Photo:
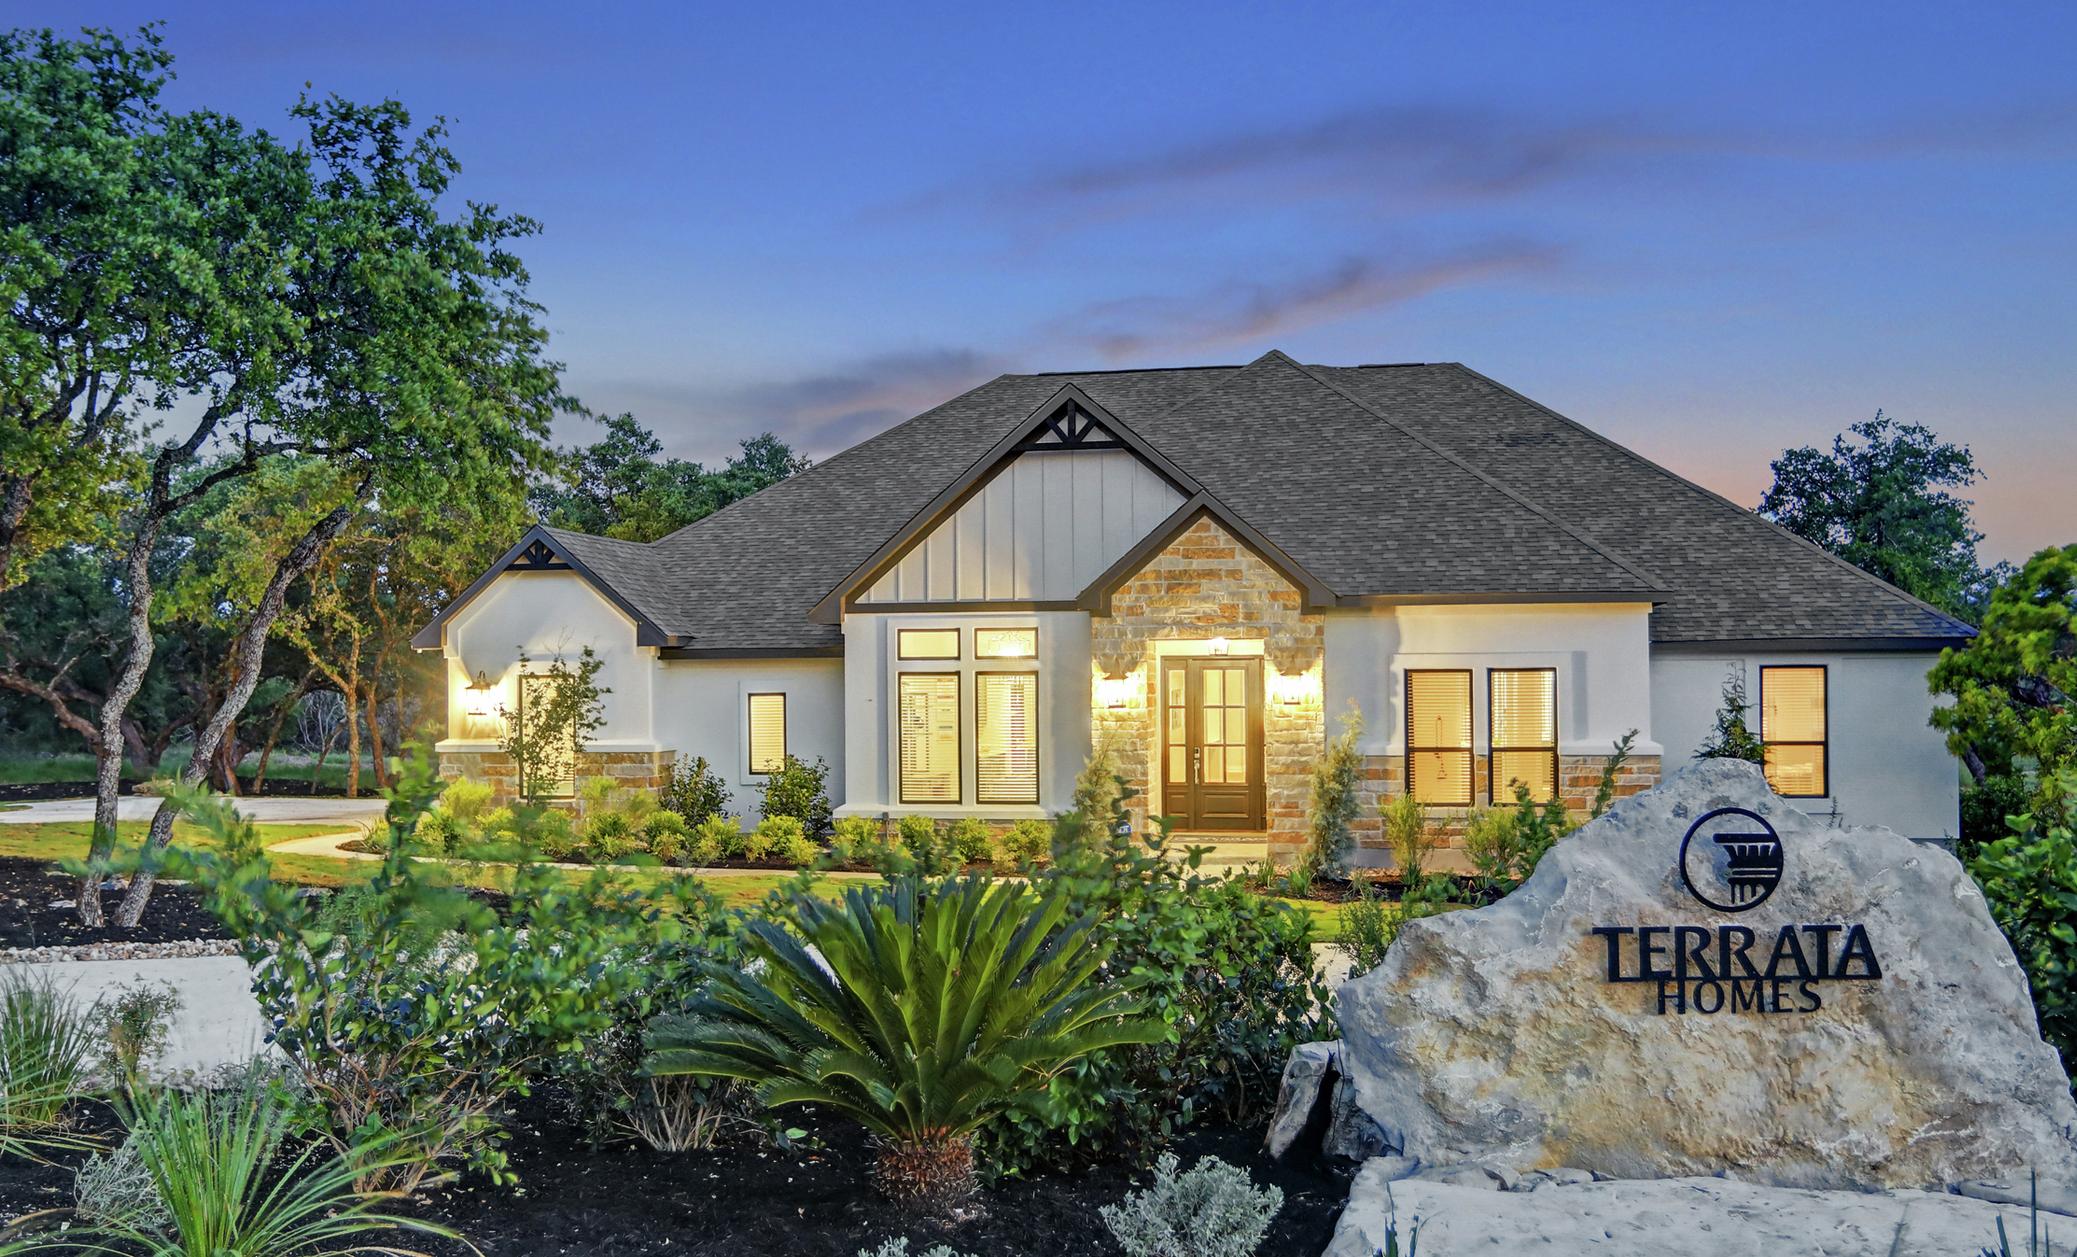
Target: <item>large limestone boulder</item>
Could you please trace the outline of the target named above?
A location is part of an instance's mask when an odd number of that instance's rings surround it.
[[[1386,1150],[1431,1166],[1475,1162],[1516,1173],[1567,1166],[1625,1179],[1734,1172],[1753,1182],[1812,1188],[1924,1187],[1987,1178],[2077,1181],[2077,1114],[2061,1060],[2041,1039],[2024,975],[1977,889],[1951,854],[1882,829],[1828,828],[1772,794],[1754,766],[1704,760],[1557,844],[1524,887],[1489,907],[1410,922],[1380,967],[1339,989],[1339,1060],[1354,1104],[1381,1129]]]

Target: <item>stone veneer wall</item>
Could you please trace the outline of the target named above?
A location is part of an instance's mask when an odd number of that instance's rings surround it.
[[[1264,755],[1268,837],[1272,856],[1289,857],[1304,840],[1310,772],[1325,747],[1319,683],[1324,645],[1322,617],[1302,612],[1302,594],[1270,566],[1209,518],[1200,519],[1112,594],[1109,616],[1095,616],[1092,631],[1096,677],[1132,676],[1136,680],[1134,701],[1114,711],[1100,699],[1092,705],[1094,739],[1114,746],[1122,774],[1143,793],[1131,802],[1135,826],[1143,826],[1153,794],[1151,758],[1159,746],[1156,641],[1203,641],[1218,636],[1233,642],[1262,642],[1265,660]],[[1306,699],[1293,707],[1276,700],[1276,677],[1311,676]]]
[[[1366,756],[1363,785],[1359,792],[1361,811],[1352,826],[1359,850],[1388,851],[1380,808],[1404,789],[1404,755]],[[1560,792],[1569,810],[1583,817],[1593,802],[1610,757],[1561,755],[1559,761]],[[1616,775],[1616,797],[1625,798],[1656,786],[1661,774],[1661,759],[1655,755],[1632,755]],[[1445,851],[1458,847],[1473,809],[1461,807],[1432,807],[1427,811],[1431,824],[1439,828]],[[1475,798],[1488,799],[1490,762],[1485,754],[1474,755]],[[1455,868],[1455,861],[1444,860],[1440,867]],[[1511,798],[1498,801],[1512,804]]]
[[[668,783],[676,756],[675,750],[655,751],[587,751],[578,753],[575,776],[579,779],[595,776],[608,776],[626,788],[657,789]],[[492,747],[479,750],[444,750],[439,753],[440,776],[444,779],[466,778],[491,785],[496,803],[508,803],[518,798],[518,776],[516,762],[502,749]]]

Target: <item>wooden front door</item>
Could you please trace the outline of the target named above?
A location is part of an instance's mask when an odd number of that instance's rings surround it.
[[[1193,657],[1165,659],[1162,664],[1163,810],[1179,831],[1260,831],[1266,829],[1262,726],[1262,668],[1260,658]]]

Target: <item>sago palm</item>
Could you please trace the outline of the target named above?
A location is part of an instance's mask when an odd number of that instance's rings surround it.
[[[1131,991],[1096,981],[1107,952],[1090,919],[1069,919],[1066,897],[979,878],[928,884],[902,877],[884,886],[851,889],[837,903],[795,893],[788,925],[763,920],[746,926],[747,965],[703,967],[708,986],[689,1011],[652,1027],[647,1070],[654,1075],[695,1074],[740,1079],[752,1085],[765,1105],[813,1104],[854,1117],[882,1140],[873,1176],[881,1190],[901,1201],[942,1208],[972,1192],[972,1134],[986,1121],[1035,1101],[1055,1073],[1090,1052],[1159,1039],[1163,1028],[1145,1019]]]

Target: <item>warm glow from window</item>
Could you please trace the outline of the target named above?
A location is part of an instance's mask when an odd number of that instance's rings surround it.
[[[903,803],[959,803],[961,796],[959,764],[959,705],[960,683],[958,674],[901,673],[898,680],[898,748],[899,801]]]
[[[748,695],[749,771],[755,774],[763,774],[779,771],[787,755],[786,739],[785,695],[781,693],[756,693]]]
[[[1473,802],[1472,701],[1472,674],[1468,671],[1410,671],[1406,674],[1407,772],[1408,789],[1419,802],[1434,804],[1468,806]]]
[[[1036,657],[1037,628],[1021,628],[978,628],[974,629],[976,657],[984,659],[1011,659]]]
[[[956,628],[942,629],[902,629],[897,632],[898,658],[905,660],[957,660],[960,656],[960,631]]]
[[[1038,797],[1037,723],[1038,719],[1037,675],[1032,673],[982,673],[977,675],[975,722],[977,803],[1037,804]]]
[[[1828,793],[1827,672],[1823,666],[1777,666],[1760,668],[1761,738],[1765,746],[1764,771],[1773,790],[1786,797],[1822,797]]]
[[[1554,669],[1494,669],[1489,671],[1491,770],[1491,797],[1497,804],[1514,801],[1514,781],[1528,786],[1532,802],[1543,803],[1554,797],[1557,787],[1557,736],[1556,673]]]
[[[565,747],[553,747],[544,757],[547,767],[534,778],[521,782],[522,793],[531,798],[568,797],[575,792],[575,747],[573,743]],[[539,711],[546,704],[552,702],[557,690],[565,683],[565,678],[551,674],[523,674],[520,678],[519,692],[520,704],[519,717],[523,731],[531,713]]]

